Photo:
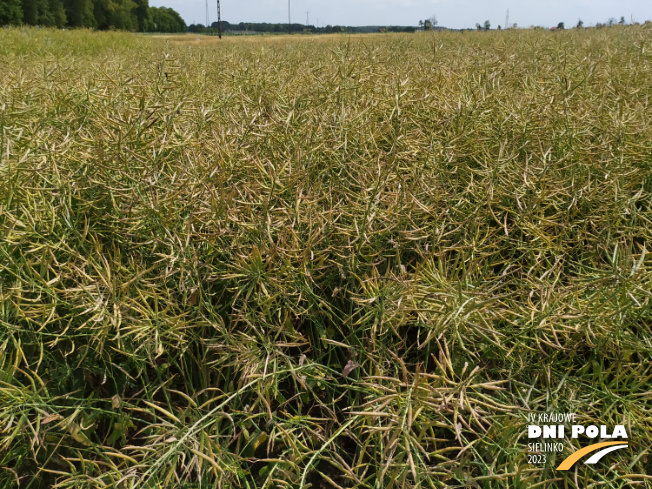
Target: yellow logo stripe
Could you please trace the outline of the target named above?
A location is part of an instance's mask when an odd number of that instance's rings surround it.
[[[569,456],[558,466],[556,470],[563,470],[561,471],[569,470],[578,460],[584,456],[601,448],[610,446],[615,445],[627,445],[627,442],[617,441],[612,442],[604,442],[590,445],[579,450],[575,452]]]

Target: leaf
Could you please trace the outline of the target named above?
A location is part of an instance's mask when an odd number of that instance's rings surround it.
[[[349,360],[345,366],[342,372],[342,376],[345,378],[356,368],[360,365],[356,362],[352,360]]]
[[[117,441],[122,437],[123,437],[126,432],[127,427],[122,423],[115,423],[113,426],[113,430],[105,442],[109,446],[114,446]]]
[[[112,404],[113,408],[118,409],[120,408],[120,398],[117,394],[113,396],[111,400],[112,400]]]
[[[266,432],[259,432],[258,435],[250,439],[249,441],[241,451],[241,456],[246,459],[253,457],[256,450],[259,446],[267,440],[268,436]]]
[[[70,422],[69,427],[68,425],[68,430],[73,439],[79,443],[86,446],[90,446],[92,444],[88,437],[84,433],[81,428],[80,425],[75,422]]]

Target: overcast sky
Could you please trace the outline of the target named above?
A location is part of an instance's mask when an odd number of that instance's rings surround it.
[[[419,20],[435,15],[441,26],[456,28],[472,27],[489,19],[493,27],[504,26],[508,8],[510,24],[516,23],[523,28],[532,25],[554,26],[563,21],[568,26],[574,26],[581,17],[586,26],[601,22],[605,22],[611,17],[618,19],[623,15],[628,23],[632,17],[634,21],[652,20],[652,0],[496,0],[491,2],[484,0],[291,0],[291,10],[292,22],[306,23],[306,11],[310,11],[309,18],[311,24],[329,25],[417,25]],[[222,19],[234,23],[247,21],[277,23],[288,21],[288,0],[221,0]],[[150,0],[150,6],[165,6],[173,8],[181,14],[187,24],[196,23],[204,24],[206,16],[205,0]],[[216,0],[209,0],[209,22],[217,21]]]

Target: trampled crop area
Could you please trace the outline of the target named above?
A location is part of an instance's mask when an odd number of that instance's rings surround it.
[[[5,29],[0,33],[0,488],[198,488],[627,487],[652,485],[652,251],[652,30],[634,26],[557,32],[525,31],[233,39],[159,38],[122,33]],[[582,425],[625,425],[629,444],[594,465],[578,463],[569,471],[554,470],[571,452],[600,439],[562,439],[563,451],[531,464],[527,433],[528,413],[574,412]]]

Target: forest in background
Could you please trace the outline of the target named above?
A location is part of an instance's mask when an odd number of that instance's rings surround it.
[[[164,7],[150,7],[148,0],[3,0],[0,4],[0,25],[28,25],[63,28],[88,28],[104,30],[114,29],[147,32],[184,32],[186,28],[185,20],[173,9]]]

